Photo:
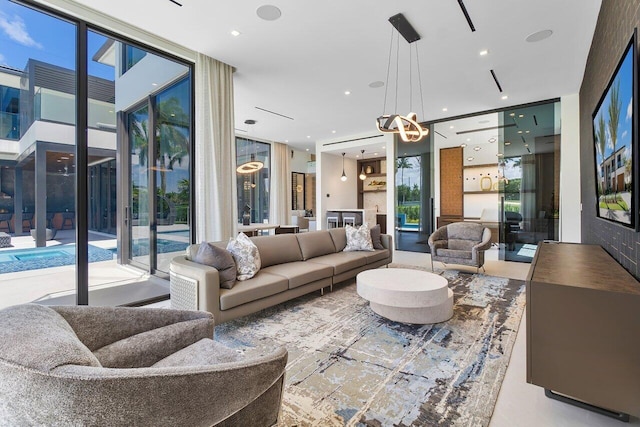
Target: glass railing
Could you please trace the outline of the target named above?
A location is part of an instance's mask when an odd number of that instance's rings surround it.
[[[0,139],[20,140],[20,121],[19,114],[14,113],[0,112]]]
[[[34,120],[43,120],[66,124],[75,125],[75,95],[44,88],[40,88],[34,96]],[[116,117],[114,104],[98,100],[88,99],[88,124],[89,128],[114,131],[116,128]]]

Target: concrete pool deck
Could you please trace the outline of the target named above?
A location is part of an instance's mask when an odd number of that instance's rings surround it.
[[[46,303],[47,300],[64,301],[64,297],[75,293],[75,265],[61,266],[15,272],[0,273],[0,308],[12,305],[36,301]],[[109,301],[114,301],[113,292],[105,299],[105,289],[119,287],[118,292],[136,298],[143,294],[140,290],[148,288],[152,296],[156,296],[165,284],[168,295],[168,282],[151,276],[143,271],[129,266],[117,264],[116,259],[104,261],[92,262],[88,266],[90,298],[90,305],[110,305]],[[118,245],[115,236],[99,233],[89,232],[89,244],[104,249],[114,249]],[[0,254],[5,251],[35,249],[34,239],[29,235],[12,236],[11,247],[0,249]],[[55,239],[47,241],[47,249],[62,245],[69,245],[75,243],[75,230],[58,230]],[[163,239],[179,241],[184,241],[186,237],[168,232],[161,235]],[[159,262],[168,262],[176,253],[159,254]],[[95,294],[100,297],[92,298]]]

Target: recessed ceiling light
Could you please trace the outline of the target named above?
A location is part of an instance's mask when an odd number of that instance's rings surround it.
[[[481,149],[481,147],[480,146],[476,146],[472,149],[474,149],[474,151],[480,151]]]
[[[310,139],[312,137],[308,135],[307,134],[307,138]]]
[[[240,35],[241,34],[240,32],[236,30],[232,30],[231,33],[232,36],[236,37]]]
[[[512,118],[513,117],[515,116],[515,112],[514,114],[513,112],[509,114]]]
[[[347,91],[344,92],[345,95],[350,95],[351,93],[351,92],[347,90]]]
[[[489,138],[488,142],[491,143],[492,143],[496,142],[496,138],[494,137],[490,137],[492,138]]]
[[[386,149],[386,146],[382,146],[382,149]]]
[[[496,156],[501,157],[505,154],[502,153],[497,153]]]
[[[520,115],[517,117],[522,118],[524,117],[524,114],[518,114]]]
[[[527,133],[527,134],[531,132],[528,130],[524,132]]]
[[[290,140],[285,140],[285,143],[288,143],[289,141]]]
[[[465,139],[469,142],[471,141],[471,138],[469,138]]]
[[[158,86],[158,84],[156,83],[152,83],[152,86]]]
[[[307,152],[311,150],[309,149],[308,147],[306,150]]]
[[[481,50],[479,53],[480,56],[485,56],[490,52],[487,50]]]
[[[332,133],[335,134],[336,132],[336,130],[332,130]]]
[[[109,113],[114,113],[114,111],[113,110],[109,110]]]
[[[516,133],[521,134],[524,132],[521,130],[520,130]]]
[[[503,144],[506,146],[512,145],[511,144],[511,142],[507,141]]]
[[[277,20],[281,17],[281,13],[280,9],[275,6],[271,5],[264,5],[259,7],[256,11],[257,16],[264,20],[271,21]]]
[[[507,100],[508,98],[508,96],[506,95],[504,95],[500,98],[503,100]]]
[[[374,155],[378,155],[379,153],[378,152],[374,152]]]
[[[466,143],[462,143],[461,145],[460,143],[460,147],[464,148],[468,145]]]
[[[453,129],[454,129],[454,126],[452,125],[448,128]]]
[[[448,109],[445,107],[443,107],[442,110],[444,112],[446,112]]]
[[[374,88],[379,88],[384,86],[384,82],[380,81],[374,81],[369,84],[369,87]]]
[[[527,147],[530,145],[525,143],[524,146]]]
[[[543,30],[530,34],[524,39],[528,42],[538,42],[543,40],[549,37],[553,34],[552,30],[546,29],[548,30]]]
[[[468,157],[467,160],[468,161],[470,162],[474,160],[474,157]]]

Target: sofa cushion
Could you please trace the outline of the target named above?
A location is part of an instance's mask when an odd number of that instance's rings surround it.
[[[262,270],[263,271],[282,276],[287,278],[289,282],[289,290],[322,279],[331,277],[333,274],[333,270],[332,266],[321,264],[316,264],[304,261],[297,262],[293,262],[272,266]]]
[[[242,281],[250,279],[258,272],[261,267],[261,261],[260,254],[256,246],[244,233],[240,233],[235,239],[231,238],[226,248],[231,252],[236,263],[237,271],[237,280]]]
[[[471,251],[474,246],[481,241],[468,240],[458,239],[449,239],[447,248],[449,249],[463,251]]]
[[[51,308],[36,304],[25,304],[10,307],[0,310],[0,322],[3,326],[0,330],[0,352],[5,360],[20,365],[46,372],[54,369],[59,366],[70,364],[95,367],[101,367],[100,362],[95,356],[79,339],[71,327],[64,318]]]
[[[128,337],[107,345],[95,351],[94,355],[98,358],[103,367],[114,368],[137,368],[148,367],[175,351],[175,346],[183,348],[197,341],[200,336],[207,334],[210,323],[209,319],[203,318],[184,321],[157,328]],[[173,346],[167,346],[166,342],[171,342]]]
[[[295,234],[281,234],[273,236],[258,236],[251,239],[257,247],[260,254],[261,262],[263,268],[278,264],[298,261],[302,261],[302,254]]]
[[[237,283],[234,288],[229,290],[225,289],[220,289],[220,310],[226,310],[250,302],[286,291],[288,288],[288,279],[283,276],[277,275],[262,271],[251,279]]]
[[[334,228],[329,230],[332,239],[335,247],[335,252],[339,252],[343,251],[345,247],[347,242],[346,237],[346,231],[344,227]]]
[[[372,244],[374,249],[385,249],[382,243],[381,238],[381,231],[380,226],[381,225],[377,224],[375,226],[370,228],[370,233]]]
[[[193,261],[197,263],[207,265],[218,269],[219,275],[220,287],[230,289],[233,287],[236,281],[237,271],[236,264],[231,253],[225,249],[221,248],[209,243],[203,242],[199,247],[197,252],[192,258]]]
[[[366,257],[369,252],[340,252],[338,253],[330,254],[314,258],[308,262],[332,266],[333,270],[333,274],[337,275],[359,267],[365,266],[367,261]]]
[[[380,261],[389,257],[389,250],[387,249],[380,249],[372,252],[368,252],[364,255],[366,255],[366,263],[369,264],[379,261]]]
[[[483,225],[477,223],[467,222],[458,222],[447,225],[447,237],[450,241],[452,239],[469,240],[478,242],[482,241],[482,237],[484,229]]]
[[[465,259],[472,259],[472,254],[470,251],[460,250],[449,249],[439,248],[441,249],[437,249],[437,253],[436,256]]]
[[[192,366],[215,365],[240,361],[244,359],[243,354],[227,347],[209,338],[204,338],[168,356],[154,364],[153,367],[173,367]]]
[[[318,231],[314,232],[294,234],[297,238],[302,255],[304,260],[328,254],[336,253],[336,249],[330,234],[328,231]]]
[[[349,225],[345,226],[346,232],[346,238],[347,242],[346,246],[343,250],[344,252],[357,251],[374,251],[369,229],[366,223],[358,227],[353,227]]]

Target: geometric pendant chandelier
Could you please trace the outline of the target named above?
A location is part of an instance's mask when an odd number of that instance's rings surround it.
[[[428,128],[423,128],[418,121],[416,113],[410,112],[405,116],[397,113],[387,114],[383,114],[376,119],[376,126],[378,130],[383,133],[391,133],[398,134],[402,141],[407,142],[418,142],[429,133]],[[399,62],[399,35],[402,35],[409,45],[409,81],[408,83],[410,96],[409,107],[412,108],[413,93],[412,82],[412,55],[411,44],[416,41],[420,40],[420,36],[403,15],[400,13],[389,18],[389,21],[397,31],[398,35],[396,38],[396,65],[395,70],[396,74],[395,89],[395,110],[397,111],[398,98]],[[389,59],[387,73],[383,111],[386,107],[393,46],[394,33],[392,29],[391,42],[389,52]],[[422,89],[419,60],[419,52],[416,46],[416,60],[420,93],[420,98],[422,106],[422,113],[424,118],[424,104],[422,94]]]

